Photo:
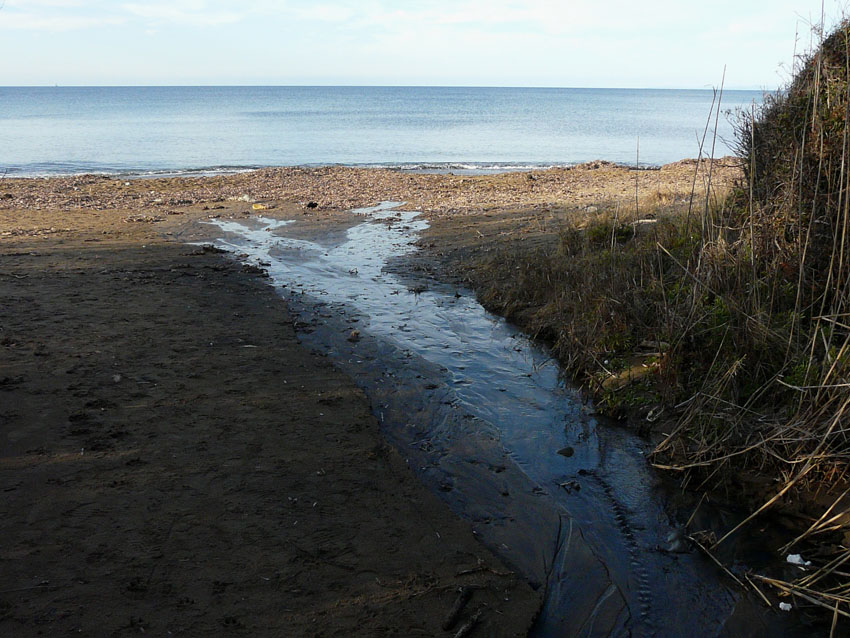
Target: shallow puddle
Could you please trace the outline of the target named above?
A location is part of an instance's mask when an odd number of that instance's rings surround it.
[[[532,636],[639,636],[806,635],[737,590],[701,554],[673,551],[678,530],[668,506],[668,490],[645,460],[645,442],[624,429],[599,424],[574,391],[563,384],[556,362],[504,321],[486,312],[471,295],[447,286],[406,281],[385,269],[388,260],[414,252],[413,242],[428,225],[416,212],[399,211],[394,203],[353,212],[358,216],[345,234],[331,233],[314,241],[287,237],[299,224],[260,218],[244,221],[214,220],[223,233],[218,245],[267,270],[272,284],[285,295],[307,343],[333,357],[366,391],[388,439],[399,449],[420,477],[460,515],[470,520],[482,541],[544,592],[545,605]]]

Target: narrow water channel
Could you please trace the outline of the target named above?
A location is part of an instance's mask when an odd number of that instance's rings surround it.
[[[336,232],[309,241],[292,237],[299,224],[259,218],[242,221],[214,220],[222,233],[217,245],[268,271],[270,281],[286,298],[307,344],[331,356],[368,393],[385,435],[419,475],[457,513],[470,521],[481,540],[544,593],[545,604],[532,636],[716,636],[807,635],[736,590],[702,555],[676,547],[677,525],[668,508],[668,490],[646,461],[646,443],[625,429],[599,424],[574,390],[564,384],[558,368],[546,352],[480,306],[471,295],[443,285],[419,286],[386,270],[387,261],[414,252],[413,242],[428,225],[418,214],[388,203],[354,212],[358,217],[344,233]]]

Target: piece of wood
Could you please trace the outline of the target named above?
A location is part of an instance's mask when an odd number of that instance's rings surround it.
[[[460,627],[454,638],[465,638],[470,635],[473,630],[480,620],[482,615],[482,610],[479,610]]]
[[[442,625],[443,630],[450,630],[457,622],[464,608],[471,598],[472,591],[469,587],[463,586],[458,589],[458,594],[450,611]]]

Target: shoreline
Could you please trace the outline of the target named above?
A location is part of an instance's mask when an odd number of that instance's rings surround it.
[[[7,168],[5,173],[0,174],[0,183],[6,179],[30,179],[75,178],[88,176],[132,180],[182,178],[224,177],[263,170],[297,169],[308,170],[333,168],[387,170],[399,173],[472,176],[496,176],[511,173],[522,173],[555,169],[571,169],[587,164],[601,163],[624,169],[654,171],[681,162],[690,161],[694,158],[684,158],[674,162],[641,164],[637,165],[603,159],[569,162],[521,162],[495,161],[489,162],[467,161],[416,161],[395,163],[379,162],[349,163],[307,163],[303,164],[214,166],[179,168],[140,169],[118,169],[84,170],[65,172],[50,171],[19,174]],[[716,159],[723,161],[738,159],[730,155]]]
[[[409,173],[386,169],[335,167],[305,168],[296,167],[270,168],[224,176],[156,178],[130,180],[90,174],[66,177],[6,178],[0,181],[0,210],[17,208],[71,210],[83,208],[134,210],[149,209],[159,215],[197,204],[230,202],[316,204],[315,209],[340,211],[369,206],[382,201],[404,201],[409,206],[430,214],[461,214],[475,210],[512,207],[564,207],[599,206],[619,202],[625,207],[634,199],[636,184],[641,196],[671,196],[680,200],[690,194],[694,185],[696,198],[705,193],[705,185],[693,181],[697,172],[705,178],[709,166],[714,166],[714,188],[727,189],[739,175],[739,161],[730,156],[712,161],[686,159],[654,169],[636,169],[602,161],[589,162],[572,167],[473,176],[451,174]]]

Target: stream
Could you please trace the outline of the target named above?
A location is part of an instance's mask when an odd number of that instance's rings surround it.
[[[564,383],[557,364],[544,348],[531,342],[505,321],[485,311],[470,293],[442,284],[416,282],[387,270],[387,262],[415,252],[414,243],[428,223],[414,211],[403,211],[398,204],[388,203],[356,211],[351,227],[309,239],[297,238],[298,222],[261,218],[211,221],[222,231],[216,245],[267,271],[270,283],[286,298],[303,342],[330,357],[367,392],[386,438],[396,447],[421,479],[458,514],[469,521],[481,541],[543,593],[544,607],[530,635],[537,637],[588,636],[810,636],[789,614],[774,613],[736,587],[706,557],[681,542],[681,518],[671,511],[671,489],[646,461],[646,441],[615,424],[601,424],[576,391]]]

